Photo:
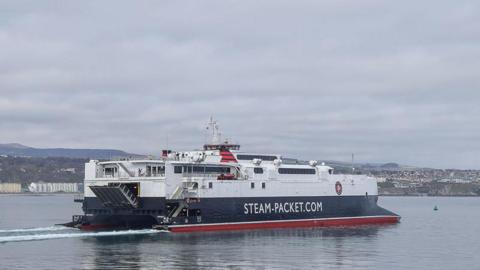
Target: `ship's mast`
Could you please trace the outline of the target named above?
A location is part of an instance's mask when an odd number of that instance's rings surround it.
[[[211,130],[212,133],[211,144],[220,144],[221,142],[221,134],[219,131],[219,127],[217,121],[214,120],[211,116],[207,125],[207,130]]]
[[[222,149],[227,150],[229,149],[234,150],[238,150],[240,149],[240,145],[236,144],[232,144],[227,141],[229,140],[222,141],[222,135],[219,131],[219,126],[217,122],[213,119],[211,116],[207,125],[206,129],[211,131],[211,140],[210,144],[205,144],[204,146],[204,150],[220,150]]]

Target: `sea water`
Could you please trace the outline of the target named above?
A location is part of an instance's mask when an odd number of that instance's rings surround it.
[[[169,269],[173,268],[188,269],[480,269],[480,235],[480,197],[382,197],[378,200],[380,205],[401,215],[403,220],[397,225],[338,228],[315,228],[259,230],[178,234],[151,230],[141,230],[98,232],[86,232],[54,225],[69,221],[72,215],[81,213],[80,204],[73,202],[73,195],[0,195],[0,269]],[[438,205],[438,212],[432,209]]]

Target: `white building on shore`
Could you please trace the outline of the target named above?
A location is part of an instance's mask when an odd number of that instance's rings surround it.
[[[21,191],[21,184],[19,183],[0,183],[0,193],[20,193]]]
[[[77,183],[53,183],[37,182],[35,183],[31,183],[28,188],[30,192],[37,193],[44,193],[63,192],[70,192],[72,193],[79,192],[79,184]]]

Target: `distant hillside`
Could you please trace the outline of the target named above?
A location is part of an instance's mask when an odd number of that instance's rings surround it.
[[[89,159],[57,157],[48,157],[44,158],[40,157],[0,157],[0,182],[10,182],[21,183],[25,186],[32,182],[42,181],[49,182],[82,182],[84,177],[84,165]]]
[[[120,150],[108,149],[80,149],[58,148],[35,148],[26,146],[16,143],[11,143],[9,144],[0,144],[0,155],[6,155],[20,157],[62,157],[73,158],[96,159],[106,159],[122,157],[137,157],[141,155],[128,153]]]
[[[388,171],[393,170],[391,171],[402,170],[415,170],[420,168],[410,166],[400,165],[396,163],[354,163],[353,165],[356,173],[364,173],[378,171]],[[326,164],[335,168],[336,172],[341,173],[352,173],[352,164],[347,162],[335,161],[325,161]]]

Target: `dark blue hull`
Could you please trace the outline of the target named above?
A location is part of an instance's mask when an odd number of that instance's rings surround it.
[[[88,215],[81,226],[85,229],[118,228],[150,228],[154,226],[159,226],[176,231],[231,229],[273,227],[281,227],[347,225],[381,223],[394,223],[399,221],[399,216],[377,205],[378,196],[323,196],[319,197],[257,197],[235,198],[203,198],[196,201],[167,201],[163,198],[142,198],[138,209],[111,209],[104,207],[97,198],[86,198],[84,202],[84,210]]]

